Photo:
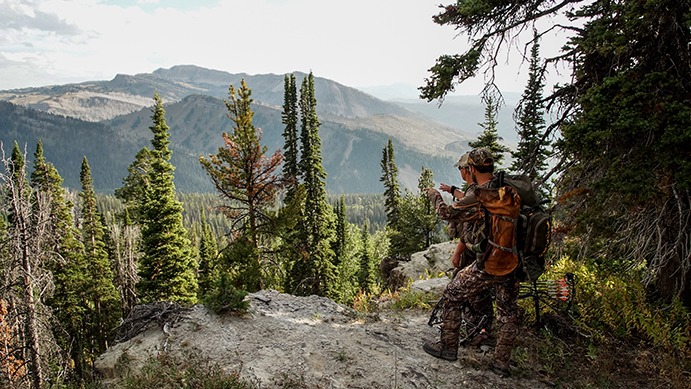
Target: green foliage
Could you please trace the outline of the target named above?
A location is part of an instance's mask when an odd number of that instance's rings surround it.
[[[278,191],[282,188],[282,178],[276,172],[283,160],[281,152],[277,151],[269,157],[264,156],[269,148],[261,143],[261,131],[253,126],[253,117],[251,91],[243,79],[238,91],[231,85],[229,89],[229,98],[226,103],[230,119],[234,122],[233,132],[223,133],[224,147],[218,149],[217,154],[200,158],[200,162],[209,176],[224,202],[220,209],[229,218],[232,229],[229,233],[236,238],[242,235],[241,244],[250,243],[253,249],[241,249],[244,253],[253,255],[247,258],[248,274],[257,275],[263,254],[259,248],[275,234],[273,209],[276,203]],[[254,291],[262,289],[262,279],[256,275],[244,281],[247,290]],[[249,285],[250,280],[256,284]]]
[[[96,355],[104,352],[112,336],[111,332],[117,325],[120,316],[120,297],[116,288],[106,245],[105,234],[98,209],[89,164],[84,156],[80,177],[82,185],[80,196],[82,200],[82,236],[88,281],[86,286],[85,295],[89,297],[88,328],[88,333],[90,344],[90,351]]]
[[[285,126],[283,134],[284,142],[284,150],[285,160],[282,169],[283,175],[288,183],[288,198],[294,191],[298,183],[298,176],[299,172],[298,167],[299,159],[298,136],[297,126],[298,122],[297,91],[295,74],[285,75],[284,86],[284,100],[282,116],[282,122]]]
[[[204,295],[210,287],[212,282],[217,276],[218,269],[217,265],[218,259],[218,248],[216,239],[206,218],[206,213],[202,213],[201,216],[202,234],[199,245],[199,261],[198,280],[199,288],[198,292],[200,295]]]
[[[485,103],[485,121],[478,124],[483,130],[475,141],[468,142],[468,145],[472,148],[486,148],[490,150],[495,158],[495,167],[502,164],[504,154],[510,150],[508,147],[499,143],[503,139],[498,136],[498,123],[496,118],[498,109],[496,98],[491,95],[486,95],[483,99]]]
[[[358,281],[359,289],[368,293],[378,293],[380,280],[379,277],[378,266],[379,262],[378,258],[374,257],[372,250],[369,229],[366,223],[365,226],[362,230],[361,235],[361,251],[359,254],[360,262],[360,266],[358,274]]]
[[[528,82],[521,98],[521,102],[516,108],[516,114],[517,118],[516,127],[519,139],[516,151],[511,152],[513,160],[510,170],[517,174],[525,174],[535,183],[547,167],[547,160],[553,153],[550,149],[550,141],[544,133],[545,125],[544,115],[545,109],[542,92],[544,88],[544,76],[541,71],[538,36],[534,36],[534,41],[531,51],[530,65]]]
[[[301,143],[301,158],[298,166],[304,189],[304,206],[301,220],[297,226],[299,230],[298,244],[304,258],[297,258],[297,266],[292,269],[291,274],[294,279],[293,284],[301,286],[295,293],[302,295],[314,294],[324,296],[334,295],[333,287],[335,278],[334,255],[331,242],[335,239],[335,217],[332,209],[327,200],[325,187],[326,173],[322,164],[321,140],[319,136],[319,128],[320,124],[316,110],[317,101],[314,92],[314,77],[311,72],[302,82],[300,90],[299,108],[301,123],[300,139]]]
[[[387,227],[393,230],[396,230],[399,218],[398,211],[400,199],[400,192],[398,180],[398,168],[396,165],[392,140],[390,138],[387,144],[382,151],[382,158],[380,164],[382,170],[382,174],[380,180],[383,184],[385,189],[384,193],[385,203],[385,207],[387,218]]]
[[[186,231],[182,224],[183,205],[176,199],[173,174],[174,168],[169,161],[172,153],[168,147],[169,141],[169,129],[165,120],[165,113],[161,98],[156,93],[154,97],[155,103],[152,119],[153,124],[150,128],[153,134],[151,157],[151,166],[146,176],[149,184],[146,190],[142,207],[142,220],[143,256],[140,262],[140,281],[137,286],[141,301],[146,302],[169,300],[185,303],[196,303],[197,281],[196,276],[197,266]]]
[[[121,384],[122,389],[146,389],[169,388],[193,388],[216,389],[253,389],[259,386],[240,378],[240,372],[226,373],[223,366],[214,365],[199,356],[180,358],[171,356],[167,354],[162,354],[158,357],[147,361],[139,374],[127,377]]]
[[[551,268],[549,274],[562,274],[569,272],[575,274],[577,282],[576,306],[579,324],[583,330],[602,340],[604,334],[609,333],[628,341],[641,339],[659,348],[691,357],[691,312],[677,300],[669,304],[651,300],[641,280],[641,273],[645,270],[642,265],[617,274],[604,270],[593,261],[578,262],[565,257],[560,259],[556,265]]]
[[[236,288],[253,292],[259,291],[262,279],[260,263],[258,260],[259,255],[257,249],[248,237],[244,236],[239,236],[225,249],[221,255],[221,268],[232,274],[232,282]]]
[[[249,308],[249,301],[245,300],[247,292],[233,285],[237,282],[237,277],[226,271],[221,271],[218,277],[212,281],[210,287],[202,299],[202,303],[211,310],[218,314],[223,314],[229,312],[236,312],[243,313]]]
[[[411,288],[411,281],[407,286],[395,292],[390,294],[389,298],[392,302],[391,308],[396,310],[417,309],[431,309],[433,305],[440,297],[432,293],[414,289]]]

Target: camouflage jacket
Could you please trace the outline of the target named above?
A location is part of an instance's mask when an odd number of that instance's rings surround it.
[[[435,208],[437,215],[448,223],[449,234],[454,238],[460,238],[464,243],[477,244],[484,238],[485,232],[484,216],[479,203],[475,197],[474,190],[478,185],[474,184],[467,188],[463,197],[455,201],[451,204],[446,204],[438,191],[430,191],[429,198]]]

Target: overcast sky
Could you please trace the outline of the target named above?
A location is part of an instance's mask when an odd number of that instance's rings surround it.
[[[431,17],[439,12],[439,0],[131,0],[0,0],[0,90],[95,80],[110,80],[117,74],[151,73],[156,69],[188,64],[235,73],[262,74],[267,73],[284,74],[296,71],[307,72],[356,88],[401,84],[419,87],[429,75],[428,71],[439,55],[460,53],[467,48],[467,39],[449,27],[434,24]],[[498,85],[505,92],[520,92],[524,89],[528,64],[522,64],[516,49],[510,56],[513,60],[499,72]],[[481,76],[459,88],[457,94],[478,94],[483,81]]]

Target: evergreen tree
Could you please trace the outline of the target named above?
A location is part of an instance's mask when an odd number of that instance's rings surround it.
[[[115,190],[115,197],[121,200],[125,203],[126,208],[129,218],[133,219],[135,223],[141,224],[142,220],[142,209],[149,190],[149,175],[151,172],[153,154],[149,148],[143,148],[136,154],[135,159],[128,168],[129,175],[123,181],[123,186]]]
[[[528,175],[533,182],[537,182],[547,166],[547,160],[552,154],[549,141],[544,134],[545,126],[544,114],[545,110],[542,92],[544,87],[544,76],[541,70],[538,38],[535,34],[531,54],[528,83],[522,97],[521,102],[516,109],[518,141],[517,150],[511,152],[513,159],[510,170],[516,173]]]
[[[489,149],[495,157],[495,166],[501,165],[504,157],[504,153],[510,151],[508,147],[499,143],[503,139],[498,136],[498,123],[496,118],[498,109],[496,98],[489,94],[484,97],[485,107],[485,121],[478,124],[483,130],[479,135],[476,141],[472,141],[468,143],[471,148],[479,148],[484,147]]]
[[[283,133],[284,143],[284,161],[282,169],[282,173],[288,187],[288,200],[291,196],[298,184],[298,164],[299,160],[298,137],[298,117],[297,94],[296,79],[294,74],[285,75],[284,86],[284,101],[282,115],[282,123],[286,126]]]
[[[385,207],[387,218],[387,227],[393,230],[397,230],[398,216],[398,210],[400,199],[400,195],[398,179],[398,169],[395,162],[394,150],[392,141],[390,138],[382,153],[382,159],[380,163],[382,169],[382,173],[380,180],[383,184],[385,189],[384,193],[385,201]]]
[[[94,358],[106,350],[112,329],[116,327],[120,316],[120,299],[114,284],[114,278],[112,273],[105,241],[106,237],[100,214],[97,207],[96,195],[94,190],[90,167],[87,158],[83,157],[80,176],[82,188],[80,195],[82,202],[82,221],[81,225],[87,274],[86,296],[89,297],[87,322],[90,352],[89,358]]]
[[[346,246],[346,228],[347,220],[345,200],[343,194],[336,205],[335,213],[336,215],[336,238],[334,241],[334,264],[337,268],[342,258],[345,254]]]
[[[235,124],[232,132],[223,134],[225,148],[219,148],[217,155],[211,155],[209,159],[200,158],[200,162],[209,175],[214,185],[226,202],[220,209],[232,222],[236,229],[232,232],[236,238],[235,244],[251,246],[241,248],[237,253],[243,253],[243,258],[228,258],[232,261],[243,261],[245,265],[238,268],[244,273],[238,276],[238,286],[248,291],[257,291],[263,287],[260,275],[262,259],[261,244],[273,235],[273,220],[275,216],[272,209],[275,205],[278,191],[282,188],[282,177],[276,171],[282,163],[283,157],[281,151],[276,151],[269,157],[264,156],[269,148],[261,144],[261,131],[253,126],[252,119],[254,114],[251,108],[251,92],[243,79],[240,88],[236,91],[232,84],[229,89],[229,99],[226,103],[230,118]],[[243,239],[236,239],[242,235]]]
[[[439,220],[436,214],[436,211],[428,197],[426,189],[434,186],[433,171],[423,166],[421,172],[418,182],[420,208],[419,217],[419,221],[422,231],[425,248],[438,241],[439,240],[434,238],[439,228]]]
[[[361,234],[361,241],[360,264],[359,274],[358,275],[359,287],[363,292],[374,293],[378,292],[378,281],[377,265],[372,254],[372,249],[370,240],[369,225],[369,221],[366,221]]]
[[[314,92],[314,77],[311,72],[303,81],[300,90],[299,108],[301,115],[301,159],[299,163],[300,174],[305,187],[304,216],[300,224],[304,238],[304,249],[308,256],[306,267],[306,274],[302,274],[302,289],[296,292],[302,294],[313,294],[325,296],[330,294],[334,279],[333,251],[330,244],[334,238],[333,230],[329,228],[333,220],[333,212],[327,200],[325,187],[326,175],[322,164],[321,141],[319,134],[320,123],[316,111],[317,101]]]
[[[206,213],[202,211],[202,218],[201,222],[202,228],[202,233],[199,245],[199,271],[198,275],[199,289],[199,296],[202,296],[209,291],[213,282],[217,277],[217,270],[216,265],[218,253],[217,243],[215,237],[207,220]]]
[[[80,381],[87,380],[90,374],[89,359],[93,357],[93,352],[89,324],[91,309],[88,290],[90,282],[83,244],[79,238],[79,232],[75,227],[72,215],[73,204],[67,200],[66,192],[62,185],[63,180],[53,165],[45,160],[43,152],[42,142],[38,142],[34,157],[34,166],[31,175],[31,184],[36,192],[34,206],[36,215],[41,215],[39,209],[47,206],[47,229],[50,239],[45,241],[41,250],[45,262],[52,272],[54,287],[53,295],[45,301],[54,310],[59,326],[53,329],[57,341],[66,353],[65,357],[73,367],[67,372],[71,378]]]
[[[166,300],[171,300],[187,303],[195,303],[197,287],[196,273],[197,268],[186,231],[182,224],[183,205],[175,198],[174,168],[170,161],[172,153],[168,146],[170,132],[165,120],[165,112],[160,95],[154,94],[155,103],[152,118],[153,124],[150,128],[153,133],[150,170],[146,177],[149,185],[145,194],[141,215],[142,219],[143,257],[140,264],[140,280],[137,288],[142,302],[148,302]]]

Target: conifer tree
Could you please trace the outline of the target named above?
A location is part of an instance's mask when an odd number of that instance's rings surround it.
[[[518,141],[517,150],[511,152],[513,159],[510,170],[516,173],[527,175],[535,183],[547,166],[546,160],[553,154],[548,148],[551,144],[544,134],[545,126],[544,114],[545,108],[542,92],[544,87],[544,76],[540,66],[539,44],[538,37],[534,35],[534,43],[531,50],[531,57],[528,82],[520,103],[516,110]]]
[[[373,293],[377,292],[377,268],[372,253],[369,229],[369,221],[366,220],[362,230],[361,237],[360,267],[358,275],[359,287],[363,292]]]
[[[116,327],[120,316],[120,299],[114,284],[114,279],[105,242],[106,236],[97,204],[90,167],[87,158],[83,157],[80,175],[82,190],[80,194],[82,202],[82,221],[81,225],[84,248],[84,255],[87,268],[87,289],[85,294],[89,300],[89,307],[87,324],[89,329],[90,343],[90,358],[94,358],[106,350],[112,329]]]
[[[72,212],[73,204],[67,200],[62,178],[52,164],[46,161],[43,152],[42,142],[38,142],[34,157],[34,166],[31,175],[31,184],[36,192],[34,207],[37,208],[34,215],[40,215],[38,208],[47,207],[47,228],[50,240],[45,242],[42,250],[46,263],[52,272],[54,287],[53,295],[45,301],[54,310],[59,326],[53,330],[57,341],[66,353],[65,358],[71,361],[72,368],[69,375],[76,381],[82,381],[89,378],[89,369],[88,361],[92,356],[92,345],[88,322],[91,313],[88,298],[89,279],[87,262],[84,256],[84,247],[79,237],[79,232],[75,227]],[[48,253],[53,253],[49,259]]]
[[[398,211],[400,199],[400,195],[398,179],[398,169],[395,162],[394,149],[393,144],[390,138],[382,153],[382,159],[380,163],[382,169],[382,173],[380,180],[383,184],[385,189],[384,193],[385,201],[385,209],[387,217],[387,227],[393,230],[397,230],[398,216]]]
[[[216,265],[218,253],[218,249],[216,240],[209,224],[207,220],[206,213],[202,211],[201,221],[202,231],[199,246],[199,269],[198,273],[199,291],[198,293],[201,298],[211,287],[213,282],[217,277],[217,270]]]
[[[335,213],[336,215],[336,237],[334,241],[334,265],[338,267],[342,258],[345,254],[346,246],[346,228],[347,220],[345,200],[343,194],[336,205]]]
[[[302,290],[296,292],[302,294],[315,294],[324,296],[329,295],[334,278],[333,253],[331,243],[334,238],[333,232],[329,227],[333,219],[333,212],[327,201],[325,188],[326,174],[322,165],[321,142],[319,135],[320,124],[316,111],[317,101],[314,92],[314,77],[311,72],[302,82],[300,93],[299,107],[301,115],[301,158],[299,164],[300,173],[305,189],[305,196],[304,215],[300,224],[304,238],[304,249],[308,256],[306,267],[306,274],[302,274]]]
[[[289,202],[295,189],[298,184],[298,176],[299,172],[298,167],[299,158],[298,139],[298,117],[297,94],[296,79],[294,74],[285,75],[284,84],[284,101],[282,115],[282,122],[285,127],[283,134],[284,142],[284,160],[282,169],[282,173],[288,189],[287,202]]]
[[[125,205],[128,215],[136,224],[141,224],[142,220],[142,209],[149,190],[149,175],[151,171],[153,154],[150,149],[145,147],[136,154],[135,159],[128,168],[128,175],[123,181],[123,186],[115,190],[115,197],[123,201]]]
[[[183,205],[176,199],[174,180],[174,167],[170,162],[172,153],[168,146],[169,142],[169,129],[165,120],[165,112],[160,95],[154,94],[155,103],[152,118],[153,124],[150,128],[153,133],[150,170],[146,176],[149,185],[145,195],[141,213],[142,219],[143,257],[140,264],[140,280],[137,289],[142,302],[170,300],[188,303],[196,303],[197,282],[196,277],[197,266],[191,250],[191,245],[182,222]]]
[[[426,189],[434,186],[434,178],[432,170],[423,166],[421,172],[418,182],[419,196],[420,211],[418,212],[419,216],[419,222],[422,232],[425,248],[436,242],[435,235],[438,229],[439,220],[436,214],[436,211],[428,197]]]
[[[235,244],[246,246],[236,248],[239,257],[229,259],[241,266],[237,267],[243,274],[238,276],[239,286],[248,291],[255,291],[262,288],[261,269],[262,243],[272,236],[272,222],[275,217],[272,208],[275,204],[277,195],[283,184],[281,175],[276,173],[282,162],[283,156],[281,152],[277,151],[267,158],[266,154],[269,147],[261,144],[261,130],[254,127],[252,122],[254,113],[251,108],[251,92],[243,78],[237,93],[232,84],[229,89],[229,98],[226,103],[230,118],[235,124],[232,132],[223,134],[225,148],[219,148],[218,154],[200,158],[200,162],[209,175],[214,185],[226,202],[220,209],[232,222],[235,229],[232,233],[236,239]]]
[[[490,94],[489,94],[484,97],[485,107],[485,121],[478,124],[483,130],[479,135],[476,141],[472,141],[468,143],[471,148],[487,148],[491,151],[495,158],[495,167],[501,164],[504,157],[504,153],[510,151],[508,147],[499,143],[503,139],[498,136],[498,123],[496,118],[498,109],[496,98]]]

